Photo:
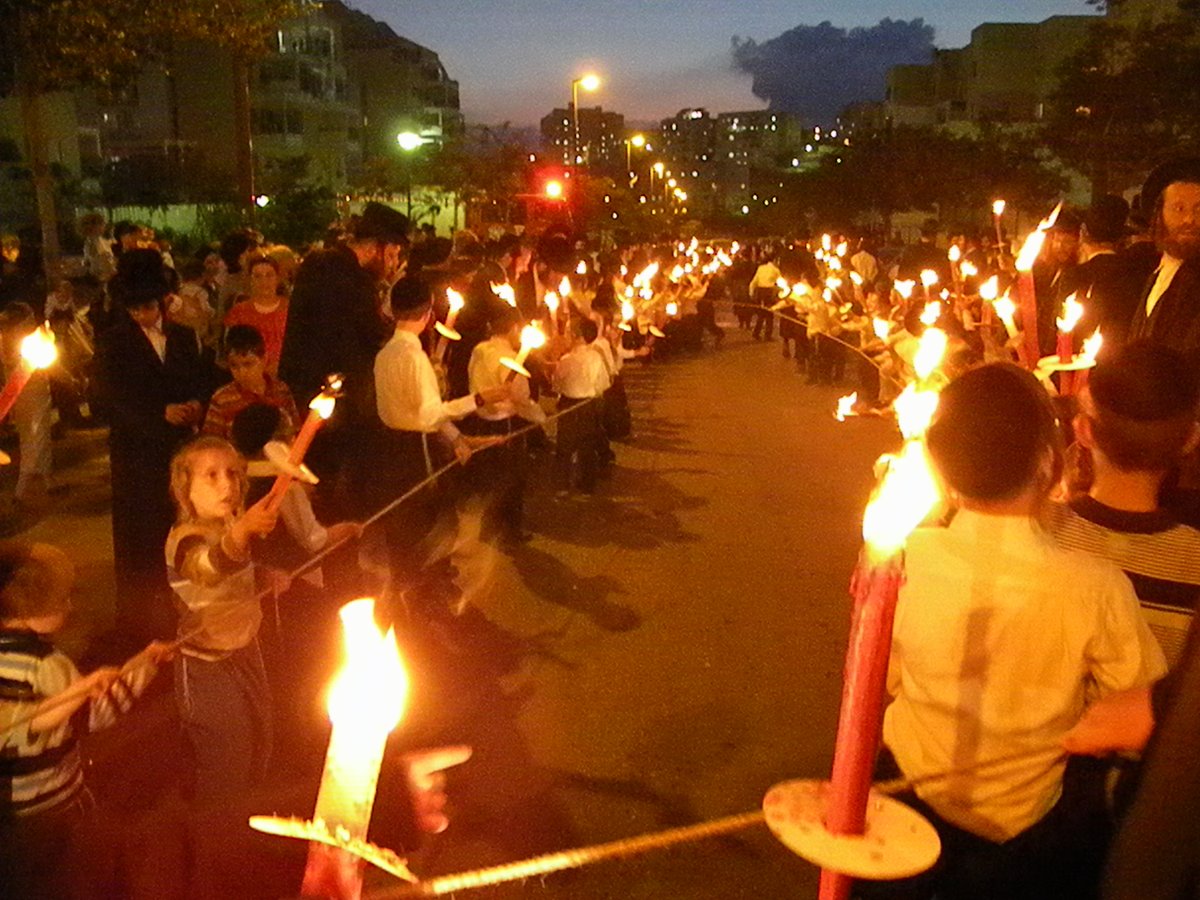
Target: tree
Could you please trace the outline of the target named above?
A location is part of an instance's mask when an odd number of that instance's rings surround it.
[[[1063,65],[1060,86],[1052,98],[1043,140],[1063,161],[1089,176],[1097,193],[1119,190],[1136,183],[1153,165],[1178,148],[1200,140],[1200,18],[1184,13],[1160,22],[1139,21],[1129,24],[1097,23],[1084,47]]]
[[[48,273],[56,266],[59,248],[54,193],[43,113],[44,95],[54,91],[88,87],[111,91],[133,80],[145,64],[159,59],[174,40],[207,40],[228,48],[244,63],[267,48],[267,38],[276,24],[303,11],[309,0],[177,0],[168,7],[151,0],[0,0],[0,57],[7,61],[4,86],[18,95],[41,226],[43,261]],[[247,92],[244,102],[246,154],[249,146],[249,104]]]

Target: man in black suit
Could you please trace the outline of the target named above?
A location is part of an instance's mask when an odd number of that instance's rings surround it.
[[[108,289],[128,314],[102,335],[98,348],[100,385],[111,411],[110,452],[114,554],[117,588],[117,632],[120,640],[139,646],[152,638],[169,636],[174,630],[164,555],[165,539],[175,517],[169,491],[169,466],[175,450],[193,434],[202,412],[203,371],[193,331],[165,320],[163,305],[170,288],[169,274],[157,250],[136,248],[122,254]]]
[[[1185,158],[1163,164],[1148,177],[1142,192],[1143,209],[1153,210],[1152,233],[1162,257],[1153,278],[1149,280],[1134,311],[1130,327],[1129,339],[1148,338],[1183,352],[1194,365],[1200,366],[1200,158]]]

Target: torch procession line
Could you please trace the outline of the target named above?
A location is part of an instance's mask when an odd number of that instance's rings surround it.
[[[364,895],[365,900],[397,900],[401,898],[437,896],[531,878],[614,859],[638,855],[741,831],[765,821],[764,812],[754,811],[625,839],[555,852],[510,863],[436,877],[415,883],[374,891]],[[929,774],[911,779],[901,778],[874,783],[873,789],[880,794],[894,795],[922,786],[952,779],[1000,766],[1029,761],[1053,755],[1057,759],[1065,758],[1068,754],[1059,746],[1052,745],[990,759],[973,765]]]
[[[885,374],[880,363],[860,348],[832,335],[822,333],[821,336],[838,343],[861,356],[878,370],[881,377],[898,387],[904,387],[904,383],[890,375]],[[785,314],[780,311],[771,311],[772,314],[807,328],[807,323],[793,316]],[[735,301],[731,301],[732,305],[761,310],[770,308],[761,305]]]
[[[365,529],[377,523],[447,472],[462,463],[457,458],[432,473],[426,478],[390,502],[359,524]],[[75,701],[76,697],[70,696],[56,702],[52,699],[38,706],[35,711],[11,720],[6,727],[0,730],[0,746],[22,728],[46,713]],[[356,538],[347,537],[324,547],[287,574],[287,580],[290,581],[308,572],[331,554]],[[507,435],[499,436],[498,440],[473,452],[485,452],[493,447],[502,445],[566,414],[578,410],[578,406],[546,416],[543,422],[529,424]],[[121,678],[155,663],[142,650],[119,667]],[[211,619],[207,626],[184,633],[166,645],[175,650],[211,627]],[[212,616],[218,618],[222,615],[242,615],[237,609],[215,610]],[[261,590],[256,596],[257,600],[269,599],[274,593],[272,588]]]

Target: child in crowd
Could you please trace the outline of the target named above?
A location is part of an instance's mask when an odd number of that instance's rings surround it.
[[[894,761],[905,778],[919,782],[906,799],[929,818],[941,834],[944,854],[934,871],[902,885],[885,896],[959,898],[1092,897],[1107,838],[1107,817],[1094,801],[1087,765],[1066,768],[1060,742],[1081,717],[1086,700],[1148,683],[1166,671],[1163,656],[1140,615],[1130,582],[1111,564],[1059,548],[1038,524],[1038,516],[1062,469],[1056,421],[1047,395],[1031,375],[1009,364],[989,364],[964,373],[942,392],[938,413],[926,437],[931,458],[957,509],[949,527],[917,529],[906,547],[905,578],[895,615],[888,687],[894,699],[885,714],[883,771]],[[918,784],[924,776],[956,771],[962,774]]]
[[[228,367],[233,380],[216,391],[211,398],[201,430],[203,434],[230,439],[232,422],[241,411],[254,404],[263,403],[278,408],[281,413],[279,436],[284,439],[295,433],[300,419],[294,399],[288,386],[267,370],[265,344],[261,333],[251,325],[233,325],[227,332],[225,342]]]
[[[195,755],[195,797],[198,806],[214,806],[244,791],[264,776],[271,752],[272,734],[269,692],[257,637],[262,615],[250,553],[251,538],[269,536],[277,522],[265,499],[244,510],[247,482],[245,462],[225,439],[202,435],[178,451],[171,464],[171,491],[179,516],[166,541],[166,560],[179,614],[179,654],[175,671],[176,698],[184,731]]]
[[[598,335],[598,326],[590,319],[574,318],[570,323],[571,349],[558,360],[553,373],[553,386],[559,397],[558,407],[560,411],[571,410],[559,418],[556,439],[556,465],[559,483],[558,498],[568,497],[573,481],[574,470],[578,470],[578,487],[586,493],[594,491],[603,447],[601,436],[602,423],[600,398],[609,387],[610,381],[602,356],[591,347]]]
[[[70,897],[72,869],[70,859],[72,831],[81,824],[93,804],[84,784],[83,766],[78,746],[78,729],[96,730],[111,725],[153,679],[159,664],[171,656],[166,644],[150,644],[136,663],[123,671],[105,667],[82,677],[70,659],[51,644],[51,637],[63,627],[71,607],[70,596],[75,576],[73,564],[61,550],[48,544],[0,543],[0,882],[7,897]],[[85,716],[76,715],[87,705]]]
[[[247,298],[234,305],[225,316],[224,325],[227,330],[237,325],[249,325],[255,327],[264,338],[266,369],[273,375],[277,375],[288,314],[288,299],[280,293],[280,266],[272,257],[258,256],[251,259],[247,265],[249,293]]]
[[[1085,491],[1050,509],[1049,526],[1060,546],[1106,559],[1120,567],[1132,582],[1150,626],[1171,663],[1178,658],[1200,595],[1200,531],[1178,523],[1158,502],[1163,482],[1200,441],[1196,417],[1200,386],[1184,358],[1172,349],[1142,341],[1125,346],[1101,359],[1079,397],[1080,410],[1074,420],[1074,435],[1090,462],[1090,482]]]

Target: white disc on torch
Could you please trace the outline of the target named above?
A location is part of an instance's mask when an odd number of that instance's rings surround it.
[[[320,480],[304,464],[295,465],[290,462],[290,448],[285,444],[279,441],[270,441],[263,448],[264,455],[278,473],[288,475],[299,481],[310,484],[317,484]]]
[[[500,360],[501,364],[513,371],[527,378],[531,378],[531,374],[524,365],[511,358],[505,357]]]
[[[794,853],[824,869],[867,880],[888,880],[912,877],[932,867],[940,855],[940,840],[933,826],[920,814],[889,796],[872,791],[868,800],[865,835],[843,836],[830,833],[824,823],[829,782],[813,780],[794,780],[774,785],[762,801],[766,823],[776,837]]]
[[[652,325],[648,328],[649,333],[653,336],[657,338],[665,338],[666,336],[664,332],[656,326]]]
[[[452,341],[457,341],[461,340],[461,334],[456,330],[445,325],[441,322],[436,322],[434,326],[436,331],[445,338]]]
[[[1094,368],[1095,360],[1082,354],[1077,354],[1073,357],[1071,362],[1065,363],[1061,362],[1060,357],[1056,354],[1042,358],[1038,361],[1037,368],[1043,370],[1051,372],[1065,372],[1080,371]]]

